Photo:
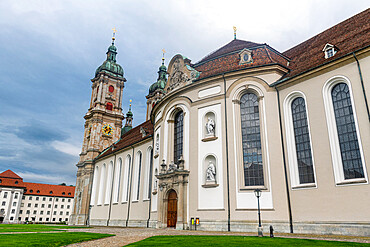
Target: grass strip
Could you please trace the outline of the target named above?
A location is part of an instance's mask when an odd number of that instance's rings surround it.
[[[0,224],[0,232],[36,232],[55,231],[60,231],[61,229],[78,228],[87,228],[85,227],[81,227],[62,225],[50,225],[32,224],[28,224],[30,225],[24,224]]]
[[[58,233],[44,233],[22,234],[0,234],[0,246],[44,246],[62,246],[74,243],[98,239],[113,236],[115,236],[110,234],[89,233],[81,232],[62,232]]]
[[[265,246],[272,246],[276,247],[283,246],[311,247],[312,246],[344,246],[354,246],[356,247],[361,246],[365,246],[369,247],[370,245],[365,243],[344,242],[336,241],[316,240],[306,239],[284,238],[278,238],[242,236],[196,236],[192,236],[189,235],[185,236],[154,236],[138,242],[130,244],[129,246],[174,246],[178,247],[185,246],[195,246],[210,247],[225,246],[229,247],[238,246],[252,246],[256,247]]]

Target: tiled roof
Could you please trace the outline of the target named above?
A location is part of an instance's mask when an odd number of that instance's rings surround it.
[[[100,159],[101,158],[109,155],[117,151],[125,148],[129,146],[151,137],[152,137],[153,133],[153,125],[150,120],[149,120],[132,129],[123,135],[121,139],[117,142],[102,152],[96,159]],[[144,137],[142,133],[141,130],[142,129],[147,133]]]
[[[9,169],[0,174],[0,177],[3,178],[9,178],[18,179],[22,179],[22,178]]]
[[[238,42],[242,40],[236,40],[235,46],[230,47],[233,43],[233,41],[225,46],[227,51],[232,50],[233,52],[224,54],[211,59],[203,59],[199,62],[191,66],[201,73],[198,80],[215,75],[232,71],[261,66],[275,64],[279,64],[285,67],[287,66],[288,59],[278,52],[269,46],[265,44],[257,44],[248,41]],[[240,64],[240,57],[239,52],[246,48],[252,51],[252,63]],[[253,48],[251,44],[256,44]],[[241,45],[246,43],[246,46]]]
[[[313,68],[332,61],[340,57],[370,45],[370,8],[330,28],[302,43],[282,53],[291,59],[289,67],[290,71],[284,78],[290,78]],[[338,48],[337,53],[333,57],[326,59],[322,50],[328,42]]]
[[[36,183],[23,182],[23,178],[22,178],[10,170],[8,170],[0,174],[0,187],[8,187],[25,188],[25,195],[32,195],[49,196],[64,197],[68,197],[73,198],[74,196],[75,186],[70,186],[56,185]]]
[[[75,186],[52,185],[48,184],[32,183],[25,182],[24,185],[26,186],[26,190],[25,195],[33,195],[46,196],[65,197],[74,198]]]
[[[222,47],[211,53],[199,61],[197,64],[205,62],[224,55],[227,54],[247,48],[248,49],[254,47],[260,46],[263,44],[253,43],[253,42],[236,39],[235,39],[230,42]]]

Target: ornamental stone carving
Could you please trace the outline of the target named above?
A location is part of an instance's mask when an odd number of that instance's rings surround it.
[[[181,55],[176,55],[176,56],[172,58],[171,63],[170,61],[168,72],[169,76],[168,80],[169,82],[166,88],[165,89],[166,92],[170,92],[177,88],[181,87],[193,82],[198,76],[199,78],[200,73],[193,68],[191,67],[189,59],[185,58]]]

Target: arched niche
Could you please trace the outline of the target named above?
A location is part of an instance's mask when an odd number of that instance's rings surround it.
[[[202,177],[203,179],[203,183],[202,187],[208,188],[211,187],[217,187],[218,185],[218,175],[217,160],[215,156],[211,154],[206,156],[203,162],[203,167],[202,171],[203,171]]]
[[[202,132],[203,139],[201,140],[205,142],[208,141],[212,141],[217,139],[218,138],[217,135],[216,126],[217,124],[216,119],[216,115],[213,111],[209,111],[203,116],[202,121]]]

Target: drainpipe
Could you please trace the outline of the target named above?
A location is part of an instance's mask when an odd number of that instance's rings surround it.
[[[151,200],[152,182],[152,177],[153,165],[154,157],[153,159],[154,151],[154,135],[153,133],[152,144],[152,149],[150,157],[150,164],[149,181],[149,192],[148,190],[149,196],[149,208],[147,224],[147,228],[149,228],[149,223],[151,215]]]
[[[133,169],[130,169],[133,167],[134,163],[134,148],[135,147],[131,146],[132,150],[132,157],[131,161],[129,165],[129,173],[130,175],[129,190],[128,207],[126,223],[126,228],[128,225],[129,216],[130,212],[130,208],[131,204],[130,205],[131,199],[131,194],[132,182],[132,178],[133,174],[132,173]]]
[[[362,89],[362,90],[364,97],[366,108],[368,116],[369,122],[370,120],[370,115],[368,103],[365,90],[362,74],[359,61],[358,60],[355,54],[355,52],[352,53],[357,63],[358,70],[360,78]]]
[[[88,212],[86,225],[90,227],[90,218],[91,208],[90,203],[91,205],[92,188],[94,181],[93,181],[95,170],[95,162],[93,159],[92,163],[92,167],[93,171],[90,176],[90,184],[88,193],[88,195],[90,191],[90,196],[88,201],[87,199]]]
[[[226,157],[227,175],[227,197],[228,215],[228,231],[230,231],[230,187],[229,182],[230,184],[229,173],[229,164],[228,145],[228,135],[227,114],[226,95],[226,81],[223,72],[222,77],[223,75],[224,87],[224,98],[225,116],[225,127],[226,133],[225,137],[226,139]]]
[[[283,133],[282,126],[280,100],[279,92],[276,86],[274,87],[277,93],[278,110],[279,116],[279,122],[280,132],[281,144],[283,160],[284,170],[285,180],[287,197],[288,209],[289,217],[290,233],[293,233],[293,228],[292,215],[291,204],[289,188],[287,173],[286,160],[285,155],[285,151],[283,139]]]
[[[114,183],[115,174],[116,160],[116,154],[114,154],[114,158],[113,171],[112,177],[111,190],[110,201],[108,214],[107,225],[108,227],[109,225],[110,218],[111,214],[112,202],[114,187],[113,189]],[[112,151],[114,151],[114,147],[113,145]]]

